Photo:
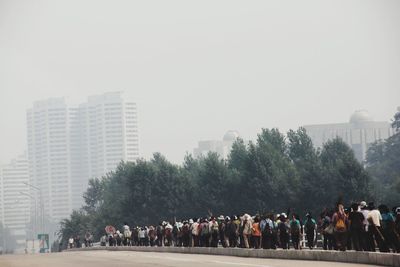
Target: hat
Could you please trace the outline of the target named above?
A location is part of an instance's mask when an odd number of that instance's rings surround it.
[[[396,211],[396,214],[400,214],[400,207],[397,207],[395,211]]]
[[[368,204],[364,201],[361,201],[360,204],[360,208],[365,208],[367,205]]]
[[[194,223],[193,219],[189,219],[189,223],[192,224]]]
[[[218,220],[222,221],[223,219],[224,221],[224,216],[222,215],[221,214],[218,218]]]

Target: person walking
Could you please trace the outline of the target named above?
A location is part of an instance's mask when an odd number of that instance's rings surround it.
[[[332,250],[333,248],[333,239],[334,227],[332,223],[332,216],[334,215],[326,210],[321,214],[321,227],[320,225],[321,232],[323,236],[323,249],[326,250]]]
[[[334,213],[332,221],[333,221],[334,229],[334,235],[336,243],[336,246],[338,250],[344,251],[346,250],[347,242],[347,240],[348,220],[344,210],[344,206],[342,204],[338,204],[336,212]]]
[[[300,249],[299,243],[300,245],[301,228],[300,221],[297,219],[295,213],[294,215],[293,213],[292,218],[290,221],[290,232],[292,243],[295,249],[297,250]]]
[[[278,232],[279,242],[282,249],[289,249],[289,237],[290,239],[289,231],[290,227],[288,221],[287,223],[287,219],[286,214],[282,213],[279,218],[278,227]]]
[[[362,244],[363,230],[363,226],[364,216],[359,210],[359,206],[357,203],[353,203],[351,207],[351,211],[348,218],[349,222],[350,237],[351,239],[352,248],[357,251],[361,251],[363,247]]]
[[[307,240],[307,242],[309,249],[313,249],[314,247],[314,243],[316,226],[317,226],[316,222],[312,217],[311,213],[309,211],[306,215],[306,218],[304,222],[304,228]]]
[[[199,245],[199,226],[198,219],[194,217],[193,222],[190,227],[190,229],[192,237],[192,247],[198,247]]]
[[[250,248],[249,241],[250,238],[252,233],[252,224],[250,215],[246,214],[243,217],[242,223],[243,229],[243,239],[244,247],[246,248]]]
[[[378,207],[382,217],[381,225],[382,233],[385,240],[386,246],[387,244],[388,248],[391,248],[393,252],[395,252],[399,253],[400,251],[400,242],[398,233],[396,232],[395,219],[393,215],[390,211],[388,207],[385,205],[381,205]]]
[[[380,212],[375,206],[373,202],[370,202],[368,206],[370,210],[367,219],[369,223],[369,227],[371,228],[373,236],[378,246],[380,252],[389,252],[389,249],[385,241],[384,237],[382,233],[381,224],[382,217]]]
[[[259,216],[257,216],[254,218],[254,222],[252,225],[252,230],[253,246],[255,249],[259,249],[261,245],[261,235],[260,220]]]
[[[213,216],[212,216],[209,223],[210,234],[211,238],[211,242],[210,246],[213,247],[218,247],[219,237],[219,227],[218,222],[217,222],[215,217]]]

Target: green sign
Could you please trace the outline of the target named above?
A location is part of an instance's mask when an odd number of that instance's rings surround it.
[[[49,250],[49,235],[47,234],[38,234],[38,238],[39,242],[40,253],[44,253]]]

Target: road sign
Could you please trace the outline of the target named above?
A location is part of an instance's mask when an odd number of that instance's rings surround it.
[[[107,234],[114,234],[116,231],[115,227],[110,225],[109,225],[105,227],[105,230]]]
[[[40,253],[44,253],[49,250],[49,235],[47,234],[38,234],[38,238],[39,242]]]

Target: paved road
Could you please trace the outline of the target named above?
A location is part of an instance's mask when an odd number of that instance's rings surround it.
[[[343,263],[285,260],[271,259],[247,258],[224,256],[205,255],[193,254],[164,253],[146,252],[115,251],[82,251],[78,252],[72,252],[30,255],[6,255],[0,256],[0,267],[51,267],[49,266],[61,267],[82,266],[89,267],[170,267],[240,267],[286,267],[298,266],[317,267],[317,266],[336,267],[348,266],[361,267],[374,266],[372,265],[350,264]]]

